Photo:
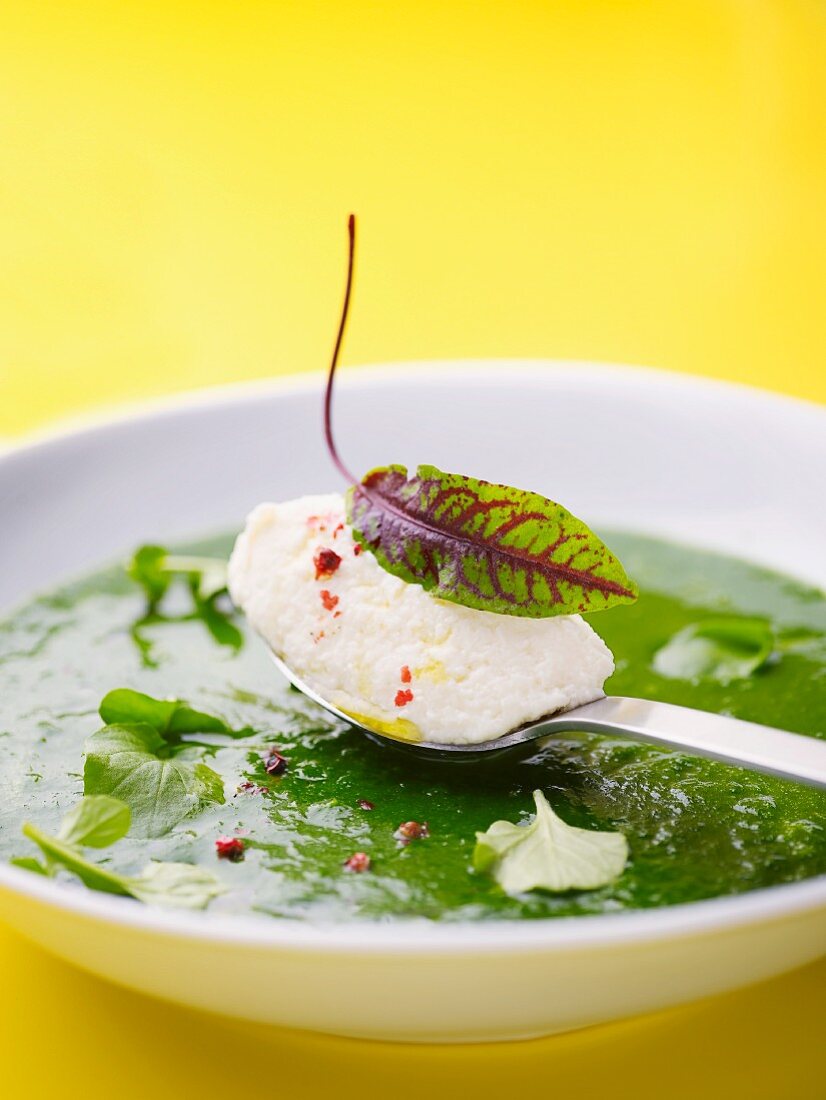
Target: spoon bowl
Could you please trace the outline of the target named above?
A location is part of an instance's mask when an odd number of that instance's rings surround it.
[[[726,716],[677,705],[634,698],[604,696],[592,702],[546,716],[484,742],[453,744],[423,740],[415,741],[397,738],[346,713],[324,698],[297,675],[275,651],[269,651],[278,669],[294,687],[334,716],[362,732],[376,742],[432,762],[471,763],[496,753],[510,751],[561,732],[578,731],[625,737],[708,758],[826,789],[826,741]]]

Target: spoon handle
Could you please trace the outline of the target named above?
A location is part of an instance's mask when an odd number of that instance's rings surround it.
[[[553,731],[561,729],[575,729],[606,734],[626,735],[637,740],[685,750],[690,753],[718,760],[826,789],[826,741],[708,712],[671,704],[632,698],[606,697],[552,718]]]

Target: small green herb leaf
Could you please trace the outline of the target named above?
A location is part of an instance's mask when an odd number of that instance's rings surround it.
[[[96,795],[82,798],[63,818],[57,838],[67,844],[99,848],[108,847],[127,834],[131,821],[130,808],[123,802],[105,795]]]
[[[172,580],[172,575],[163,568],[167,555],[165,548],[153,545],[144,545],[137,550],[126,567],[128,575],[137,583],[143,587],[150,605],[154,607],[164,596]]]
[[[533,618],[596,611],[636,600],[637,589],[613,554],[586,525],[558,504],[538,494],[422,466],[409,478],[405,467],[393,466],[374,470],[348,492],[348,517],[357,540],[373,553],[384,569],[408,582],[420,584],[434,596],[479,610]]]
[[[144,589],[147,600],[147,611],[132,624],[131,636],[140,653],[144,667],[157,667],[157,662],[153,655],[151,641],[146,632],[147,627],[176,622],[201,621],[217,643],[238,651],[243,645],[243,634],[232,622],[231,613],[219,606],[219,598],[227,589],[227,563],[224,559],[171,554],[164,546],[146,545],[138,549],[126,567],[127,574]],[[167,615],[158,608],[174,580],[184,581],[187,585],[192,599],[192,610],[185,614]]]
[[[766,662],[775,649],[775,638],[771,625],[764,619],[728,617],[711,619],[689,625],[673,636],[668,643],[656,652],[653,662],[654,671],[668,678],[696,681],[709,680],[725,685],[737,680],[746,679]]]
[[[58,836],[52,837],[30,823],[23,824],[23,833],[38,845],[46,859],[46,867],[28,856],[12,861],[16,866],[48,876],[59,866],[74,874],[90,889],[134,898],[143,902],[169,907],[202,908],[213,898],[224,892],[224,888],[212,874],[191,864],[151,862],[138,876],[124,876],[88,860],[80,849],[81,845],[105,847],[122,837],[129,822],[129,807],[112,798],[95,797],[83,799],[64,816]],[[78,837],[73,843],[69,837]]]
[[[144,588],[150,605],[154,607],[164,596],[174,579],[182,578],[188,581],[193,592],[199,600],[208,601],[227,589],[227,562],[221,559],[170,554],[166,548],[155,545],[144,545],[137,550],[126,567],[128,575]]]
[[[46,866],[36,859],[32,857],[18,857],[13,858],[9,861],[11,865],[46,877],[50,877],[50,872]]]
[[[220,645],[237,650],[243,646],[243,634],[227,615],[211,601],[199,601],[196,617],[201,620],[215,641]]]
[[[104,892],[124,895],[128,893],[121,877],[106,868],[88,861],[77,846],[69,844],[57,837],[51,836],[30,823],[24,823],[23,833],[38,845],[46,858],[49,873],[53,873],[54,866],[61,866],[77,876],[88,888]]]
[[[149,864],[139,876],[125,879],[128,891],[132,896],[145,903],[162,905],[167,907],[197,909],[204,908],[211,899],[225,892],[224,888],[213,874],[192,864],[154,862]]]
[[[222,559],[199,556],[189,556],[168,554],[162,564],[164,571],[174,576],[183,576],[187,578],[197,598],[202,601],[211,601],[216,595],[227,590],[228,576],[228,563]]]
[[[536,790],[533,795],[536,806],[536,815],[532,823],[526,826],[519,826],[507,821],[495,821],[487,831],[477,833],[473,862],[476,870],[491,872],[506,893],[515,894],[537,889],[559,892],[574,889],[593,889],[607,884],[621,874],[628,857],[627,841],[622,833],[587,830],[568,825],[554,813],[541,791]]]
[[[179,822],[209,804],[222,804],[224,800],[223,779],[206,764],[179,756],[170,756],[169,746],[161,735],[149,725],[115,725],[107,726],[87,739],[84,773],[84,791],[85,795],[104,794],[119,798],[128,805],[132,813],[133,835],[147,837],[162,836]]]
[[[230,734],[234,731],[218,716],[195,710],[182,700],[159,700],[131,689],[121,688],[109,692],[101,702],[99,709],[100,716],[107,725],[121,725],[142,724],[147,725],[163,736],[188,733],[219,733]]]

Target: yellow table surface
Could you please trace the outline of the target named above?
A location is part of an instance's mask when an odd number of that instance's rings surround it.
[[[747,382],[818,400],[826,395],[826,10],[817,0],[487,2],[180,2],[56,3],[9,0],[0,10],[0,434],[10,435],[92,406],[214,383],[325,366],[341,295],[346,213],[355,209],[362,220],[358,276],[345,362],[468,356],[529,356],[625,361]],[[80,974],[0,929],[0,1092],[12,1097],[153,1097],[240,1095],[410,1097],[537,1095],[808,1098],[826,1095],[821,1060],[826,967],[821,964],[752,989],[659,1016],[525,1044],[446,1049],[379,1046],[244,1027],[151,1002]]]

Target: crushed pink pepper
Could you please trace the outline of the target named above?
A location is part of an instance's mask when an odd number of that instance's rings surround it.
[[[271,750],[264,761],[264,768],[268,775],[273,776],[281,776],[287,771],[288,765],[288,759],[276,750]]]
[[[318,515],[314,514],[307,517],[307,525],[312,527],[316,526],[321,531],[325,531],[328,524],[332,522],[333,517],[331,514],[323,515]]]
[[[216,853],[219,859],[226,859],[232,862],[238,862],[244,859],[244,853],[245,845],[243,840],[237,837],[221,836],[215,840]]]
[[[319,548],[313,558],[315,570],[315,579],[317,580],[329,578],[336,572],[341,564],[342,560],[341,556],[334,551],[328,548]]]
[[[412,675],[409,666],[405,665],[401,669],[400,674],[400,678],[402,683],[406,684],[410,683],[412,679]]]
[[[238,787],[237,792],[260,794],[269,792],[269,788],[265,786],[259,785],[249,781],[243,781]]]
[[[339,597],[331,594],[329,590],[325,589],[321,591],[320,596],[324,608],[329,611],[333,611],[339,603]]]
[[[394,700],[396,707],[404,707],[414,699],[413,692],[409,689],[400,690],[397,692]]]
[[[365,799],[359,799],[357,803],[358,807],[363,810],[367,811],[371,811],[375,809],[375,805],[371,802]]]
[[[354,556],[360,555],[363,547],[359,544],[355,544],[353,550]]]
[[[365,852],[356,852],[344,861],[343,865],[345,869],[352,872],[361,873],[369,870],[371,865],[371,859]]]
[[[331,536],[335,539],[340,531],[344,530],[344,523],[339,523],[334,529]]]
[[[413,840],[423,839],[430,836],[429,826],[427,822],[420,823],[413,821],[408,821],[400,825],[393,836],[404,843],[408,843]]]

